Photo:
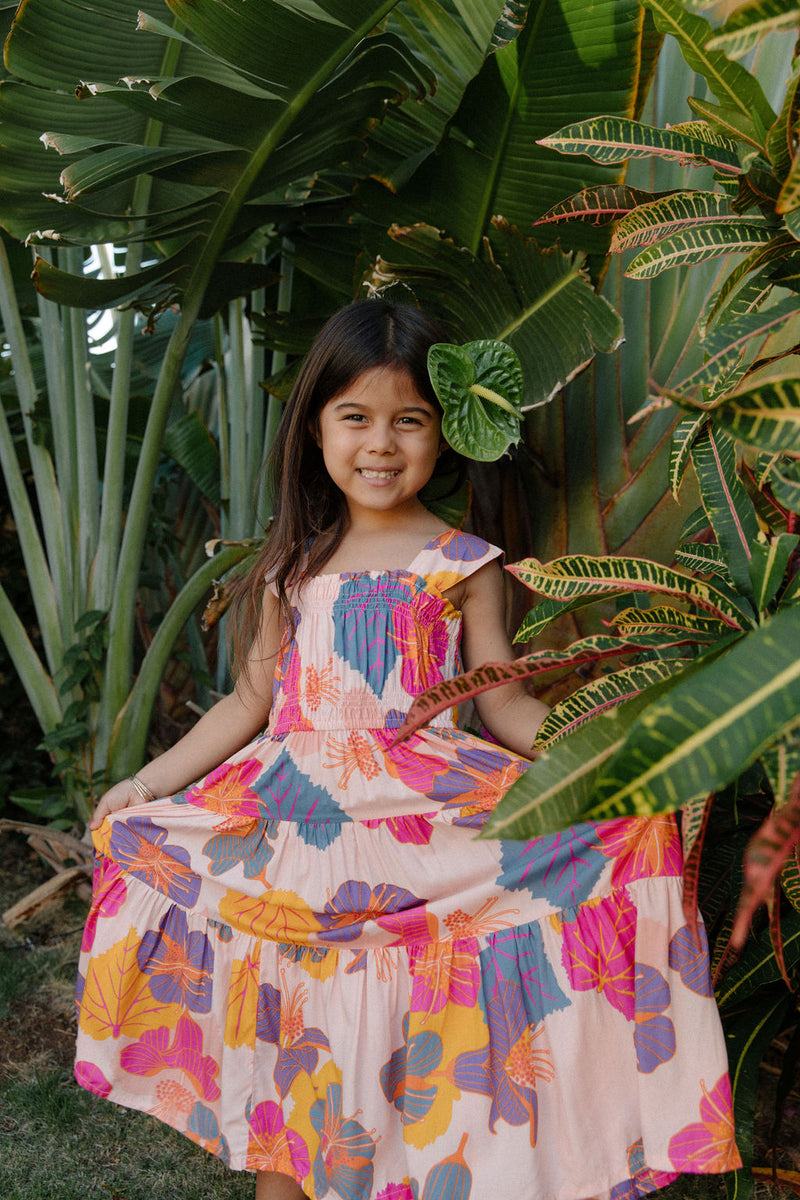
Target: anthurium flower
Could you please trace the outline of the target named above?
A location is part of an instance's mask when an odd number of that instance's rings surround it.
[[[493,339],[484,339],[460,345],[436,342],[428,351],[428,371],[434,389],[443,409],[442,436],[455,451],[473,460],[494,461],[502,456],[510,445],[519,443],[522,412],[523,373],[518,356],[508,344]]]

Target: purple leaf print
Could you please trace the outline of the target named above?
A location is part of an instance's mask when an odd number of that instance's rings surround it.
[[[669,1005],[671,997],[669,985],[660,972],[655,968],[646,964],[636,963],[635,970],[635,1009],[637,1019],[663,1013]]]
[[[643,1074],[650,1074],[663,1063],[668,1061],[674,1056],[676,1044],[674,1025],[670,1019],[663,1014],[659,1014],[639,1020],[638,1016],[634,1032],[634,1044],[636,1052],[638,1071]]]
[[[281,995],[279,989],[268,983],[260,985],[258,999],[256,1025],[256,1036],[261,1040],[277,1045],[280,1041],[280,1023]]]
[[[675,933],[669,944],[669,967],[678,971],[685,986],[700,996],[709,997],[713,996],[709,970],[709,955],[705,928],[700,924],[697,929],[699,945],[695,938],[689,925],[685,925]]]
[[[366,923],[372,921],[384,924],[379,920],[383,915],[409,909],[424,903],[411,893],[402,888],[386,883],[378,884],[373,890],[367,882],[350,880],[340,886],[333,898],[327,902],[323,912],[315,914],[321,926],[319,936],[322,941],[339,943],[355,941],[360,936]]]
[[[137,1042],[123,1048],[120,1057],[120,1064],[123,1070],[135,1075],[150,1076],[165,1070],[178,1070],[188,1076],[203,1099],[214,1101],[220,1097],[220,1090],[216,1083],[219,1065],[212,1057],[202,1055],[203,1042],[201,1029],[189,1016],[181,1016],[174,1031],[174,1040],[170,1042],[171,1029],[164,1026],[145,1032]]]
[[[214,951],[206,935],[200,931],[189,932],[186,914],[174,904],[159,924],[159,929],[146,931],[137,950],[137,959],[140,970],[150,977],[149,986],[154,997],[164,1003],[179,1003],[198,1013],[207,1013],[211,1009]]]
[[[455,529],[447,531],[433,541],[438,543],[438,548],[446,559],[453,561],[474,562],[479,560],[485,556],[489,549],[489,544],[479,537]]]
[[[197,901],[201,883],[200,876],[192,869],[189,852],[180,845],[165,843],[169,832],[146,816],[132,816],[124,820],[114,820],[110,842],[110,854],[121,867],[185,908],[192,908]]]

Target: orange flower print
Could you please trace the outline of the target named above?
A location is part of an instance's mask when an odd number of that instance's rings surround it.
[[[237,829],[247,825],[259,816],[258,794],[249,786],[263,769],[261,762],[256,759],[248,759],[235,764],[224,763],[217,767],[202,781],[185,793],[186,801],[209,811],[219,813],[224,819],[213,827],[220,832]]]
[[[331,655],[323,668],[319,670],[311,663],[305,670],[305,705],[308,710],[315,712],[323,701],[336,702],[339,698],[341,691],[341,686],[339,682],[333,675],[333,659]]]
[[[597,825],[597,833],[602,851],[606,857],[613,859],[612,884],[616,887],[640,878],[680,875],[682,870],[682,852],[676,824],[672,813],[645,818],[617,818]]]
[[[344,741],[331,737],[328,741],[328,749],[330,760],[321,764],[326,768],[342,767],[343,771],[338,781],[338,786],[345,790],[356,770],[366,779],[375,779],[380,773],[380,767],[373,754],[370,744],[364,736],[356,730],[351,730]]]
[[[504,910],[492,915],[492,911],[497,903],[497,898],[490,898],[474,914],[468,914],[458,908],[444,917],[444,923],[451,937],[455,939],[476,938],[506,928],[510,923],[507,918],[519,915],[519,909]]]
[[[722,1076],[711,1090],[701,1081],[703,1095],[699,1108],[700,1121],[686,1126],[669,1141],[669,1156],[674,1169],[683,1172],[722,1173],[742,1167],[741,1159],[735,1143],[731,1087],[727,1074]]]

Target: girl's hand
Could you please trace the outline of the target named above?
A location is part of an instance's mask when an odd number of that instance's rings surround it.
[[[90,828],[95,829],[99,828],[106,816],[132,806],[144,804],[142,797],[130,779],[124,779],[115,784],[103,794],[95,810],[90,823]]]

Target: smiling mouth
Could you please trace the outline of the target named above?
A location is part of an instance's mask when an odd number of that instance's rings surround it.
[[[393,479],[400,473],[399,470],[374,470],[363,468],[359,468],[357,472],[367,479],[376,479],[380,480],[387,479]]]

